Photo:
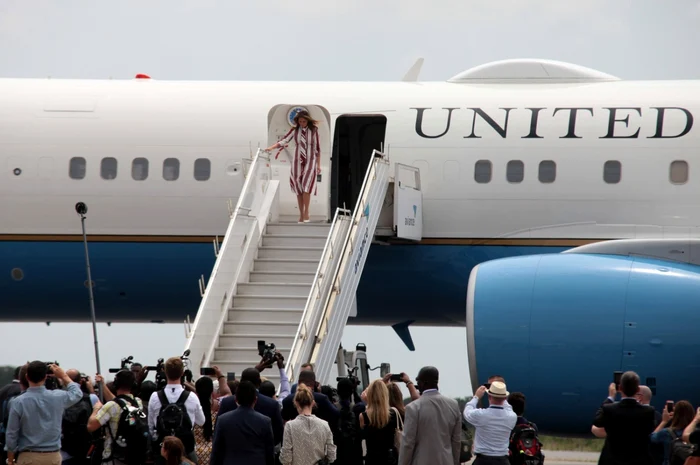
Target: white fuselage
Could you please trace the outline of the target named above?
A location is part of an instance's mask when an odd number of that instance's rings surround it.
[[[700,116],[700,82],[617,82],[573,84],[336,83],[101,81],[0,79],[0,164],[4,172],[0,190],[0,235],[60,235],[80,233],[72,207],[79,199],[89,204],[91,234],[107,235],[209,236],[223,233],[228,220],[225,201],[237,197],[243,180],[242,160],[276,140],[267,125],[275,105],[319,105],[331,115],[330,128],[322,124],[323,171],[329,172],[331,131],[337,115],[364,113],[387,116],[385,147],[392,161],[420,167],[424,201],[424,238],[621,238],[647,236],[683,236],[694,234],[700,223],[700,185],[693,179],[693,166],[700,161],[700,128],[694,127],[680,138],[655,138],[660,107],[679,107]],[[665,110],[662,135],[677,135],[687,127],[687,115],[679,110]],[[669,182],[672,161],[683,160],[691,167],[688,182],[680,185]],[[621,182],[607,185],[603,178],[604,163],[610,159],[621,162]],[[211,160],[211,178],[206,181],[195,181],[192,167],[197,157]],[[75,156],[87,159],[87,173],[82,181],[69,178],[69,160]],[[523,161],[524,181],[513,184],[506,179],[506,166],[511,159]],[[544,159],[556,163],[556,178],[551,184],[538,181],[538,167]],[[106,180],[100,177],[100,161],[107,156],[118,159],[117,178]],[[148,158],[150,175],[143,181],[132,180],[132,159]],[[163,180],[163,162],[167,157],[180,160],[179,180]],[[470,108],[480,108],[504,129],[506,108],[511,108],[505,138]],[[491,161],[491,182],[475,182],[475,163],[480,160]],[[637,138],[607,138],[611,107],[640,109],[618,111],[614,128],[614,136],[629,136],[639,130]],[[577,112],[574,138],[561,138],[569,133],[570,111],[555,108],[593,108]],[[445,132],[449,112],[444,108],[453,108],[448,133],[436,139],[419,136],[416,117],[423,112],[419,130],[429,137]],[[327,198],[314,197],[315,214],[328,215]],[[539,108],[536,138],[523,138],[531,133],[532,108]],[[275,159],[272,169],[287,166]]]

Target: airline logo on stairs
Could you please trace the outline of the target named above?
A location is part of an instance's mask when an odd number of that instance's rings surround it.
[[[361,238],[361,242],[359,248],[357,248],[357,254],[354,260],[354,274],[357,274],[359,268],[363,253],[367,245],[369,238],[369,226],[368,222],[370,213],[370,208],[369,204],[367,204],[360,219],[360,226],[358,227],[358,231],[363,231]]]

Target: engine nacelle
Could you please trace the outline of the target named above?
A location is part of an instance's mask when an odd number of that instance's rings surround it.
[[[598,407],[607,396],[607,387],[613,380],[613,371],[634,370],[656,394],[651,404],[660,410],[666,400],[688,400],[697,406],[700,399],[700,267],[681,263],[626,256],[579,254],[547,254],[501,259],[482,263],[471,270],[467,299],[467,340],[471,382],[475,387],[486,382],[490,375],[503,375],[510,392],[522,391],[527,397],[527,417],[550,431],[588,432]]]

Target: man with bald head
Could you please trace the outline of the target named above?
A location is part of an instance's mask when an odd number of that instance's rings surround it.
[[[438,386],[439,374],[437,368],[428,366],[421,369],[416,379],[418,389],[422,396],[406,405],[404,428],[399,455],[400,465],[421,465],[429,463],[433,465],[459,465],[461,446],[461,416],[457,401],[440,394]]]

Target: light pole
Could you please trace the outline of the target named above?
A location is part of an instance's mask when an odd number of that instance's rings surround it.
[[[78,202],[75,206],[75,210],[80,215],[82,229],[86,263],[87,279],[89,294],[93,334],[97,373],[101,373],[98,339],[97,333],[95,308],[93,290],[93,282],[91,278],[91,272],[85,224],[87,209],[86,203]],[[103,389],[103,383],[99,383],[99,393],[100,401],[104,402]]]

